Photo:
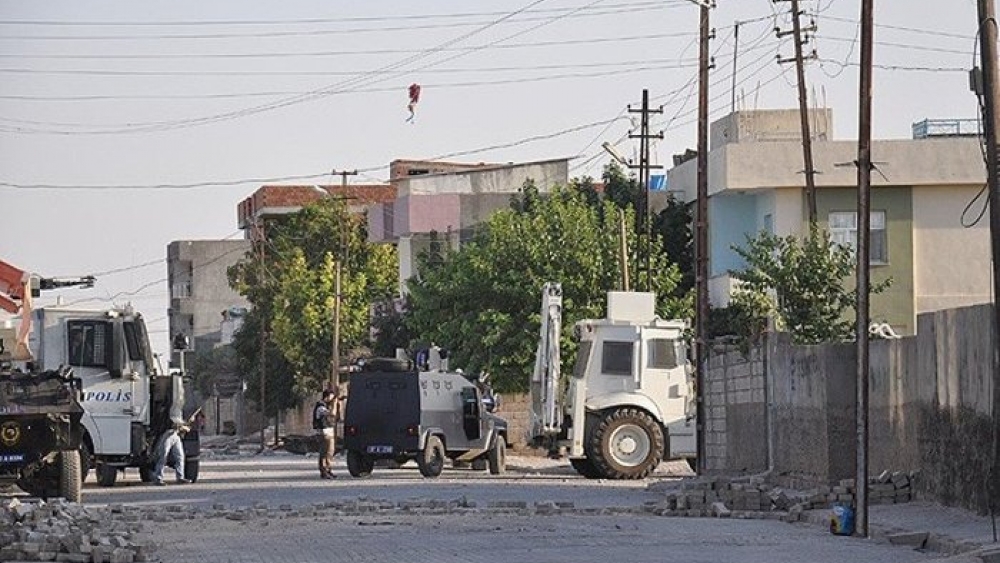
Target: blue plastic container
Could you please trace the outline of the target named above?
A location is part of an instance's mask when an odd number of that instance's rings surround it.
[[[848,536],[854,534],[855,520],[855,516],[853,508],[843,505],[835,505],[832,509],[830,520],[830,532],[835,535]]]

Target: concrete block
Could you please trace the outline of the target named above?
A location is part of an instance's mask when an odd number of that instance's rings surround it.
[[[919,549],[924,547],[927,541],[929,534],[926,532],[901,532],[901,533],[888,534],[887,538],[893,546],[894,545],[909,546],[915,549]]]
[[[713,516],[721,518],[727,518],[731,516],[731,511],[726,507],[724,503],[720,502],[714,502],[711,506]]]

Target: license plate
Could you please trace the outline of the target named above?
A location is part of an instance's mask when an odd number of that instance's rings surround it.
[[[373,445],[367,447],[367,452],[371,454],[389,454],[393,453],[393,447],[386,445]]]
[[[25,458],[24,454],[9,454],[7,455],[0,455],[0,463],[14,463],[23,462]]]

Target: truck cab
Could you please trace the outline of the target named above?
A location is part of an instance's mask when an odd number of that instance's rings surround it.
[[[29,342],[32,349],[38,351],[36,362],[41,369],[54,369],[58,366],[70,366],[81,381],[84,431],[81,446],[85,477],[90,468],[95,468],[98,482],[103,486],[112,486],[120,470],[138,466],[143,481],[149,481],[156,454],[154,448],[159,436],[176,422],[182,422],[183,382],[181,375],[161,374],[154,360],[142,315],[127,308],[94,311],[49,307],[34,310],[34,327]],[[185,449],[193,455],[186,459],[187,473],[197,474],[198,448],[197,437],[188,438]]]
[[[694,395],[691,388],[692,374],[685,337],[687,325],[684,321],[658,319],[655,314],[655,295],[647,292],[609,292],[607,318],[582,320],[574,325],[574,335],[579,344],[572,374],[567,383],[561,379],[559,346],[562,317],[562,295],[560,284],[550,283],[543,288],[541,338],[531,384],[532,412],[530,440],[548,442],[553,449],[565,448],[574,468],[584,476],[593,478],[634,479],[645,478],[664,458],[692,458],[695,454]]]

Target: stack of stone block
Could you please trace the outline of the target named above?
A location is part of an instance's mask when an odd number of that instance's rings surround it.
[[[913,498],[912,484],[916,474],[899,471],[893,472],[884,471],[880,475],[870,479],[869,490],[869,504],[889,504],[910,502]]]
[[[856,497],[855,481],[851,479],[842,480],[834,485],[825,485],[803,490],[791,490],[773,486],[760,476],[747,479],[729,480],[725,478],[701,478],[683,482],[665,490],[665,499],[650,506],[651,511],[665,515],[732,517],[736,518],[757,517],[771,518],[777,512],[777,517],[796,522],[806,510],[828,509],[836,505],[854,506]],[[916,474],[903,472],[885,473],[870,479],[869,490],[869,504],[907,502],[912,499],[911,486]]]
[[[151,544],[141,533],[141,516],[137,513],[126,512],[122,507],[90,507],[58,500],[47,502],[23,502],[15,498],[0,505],[0,561],[51,561],[77,563],[138,563],[149,561]]]

